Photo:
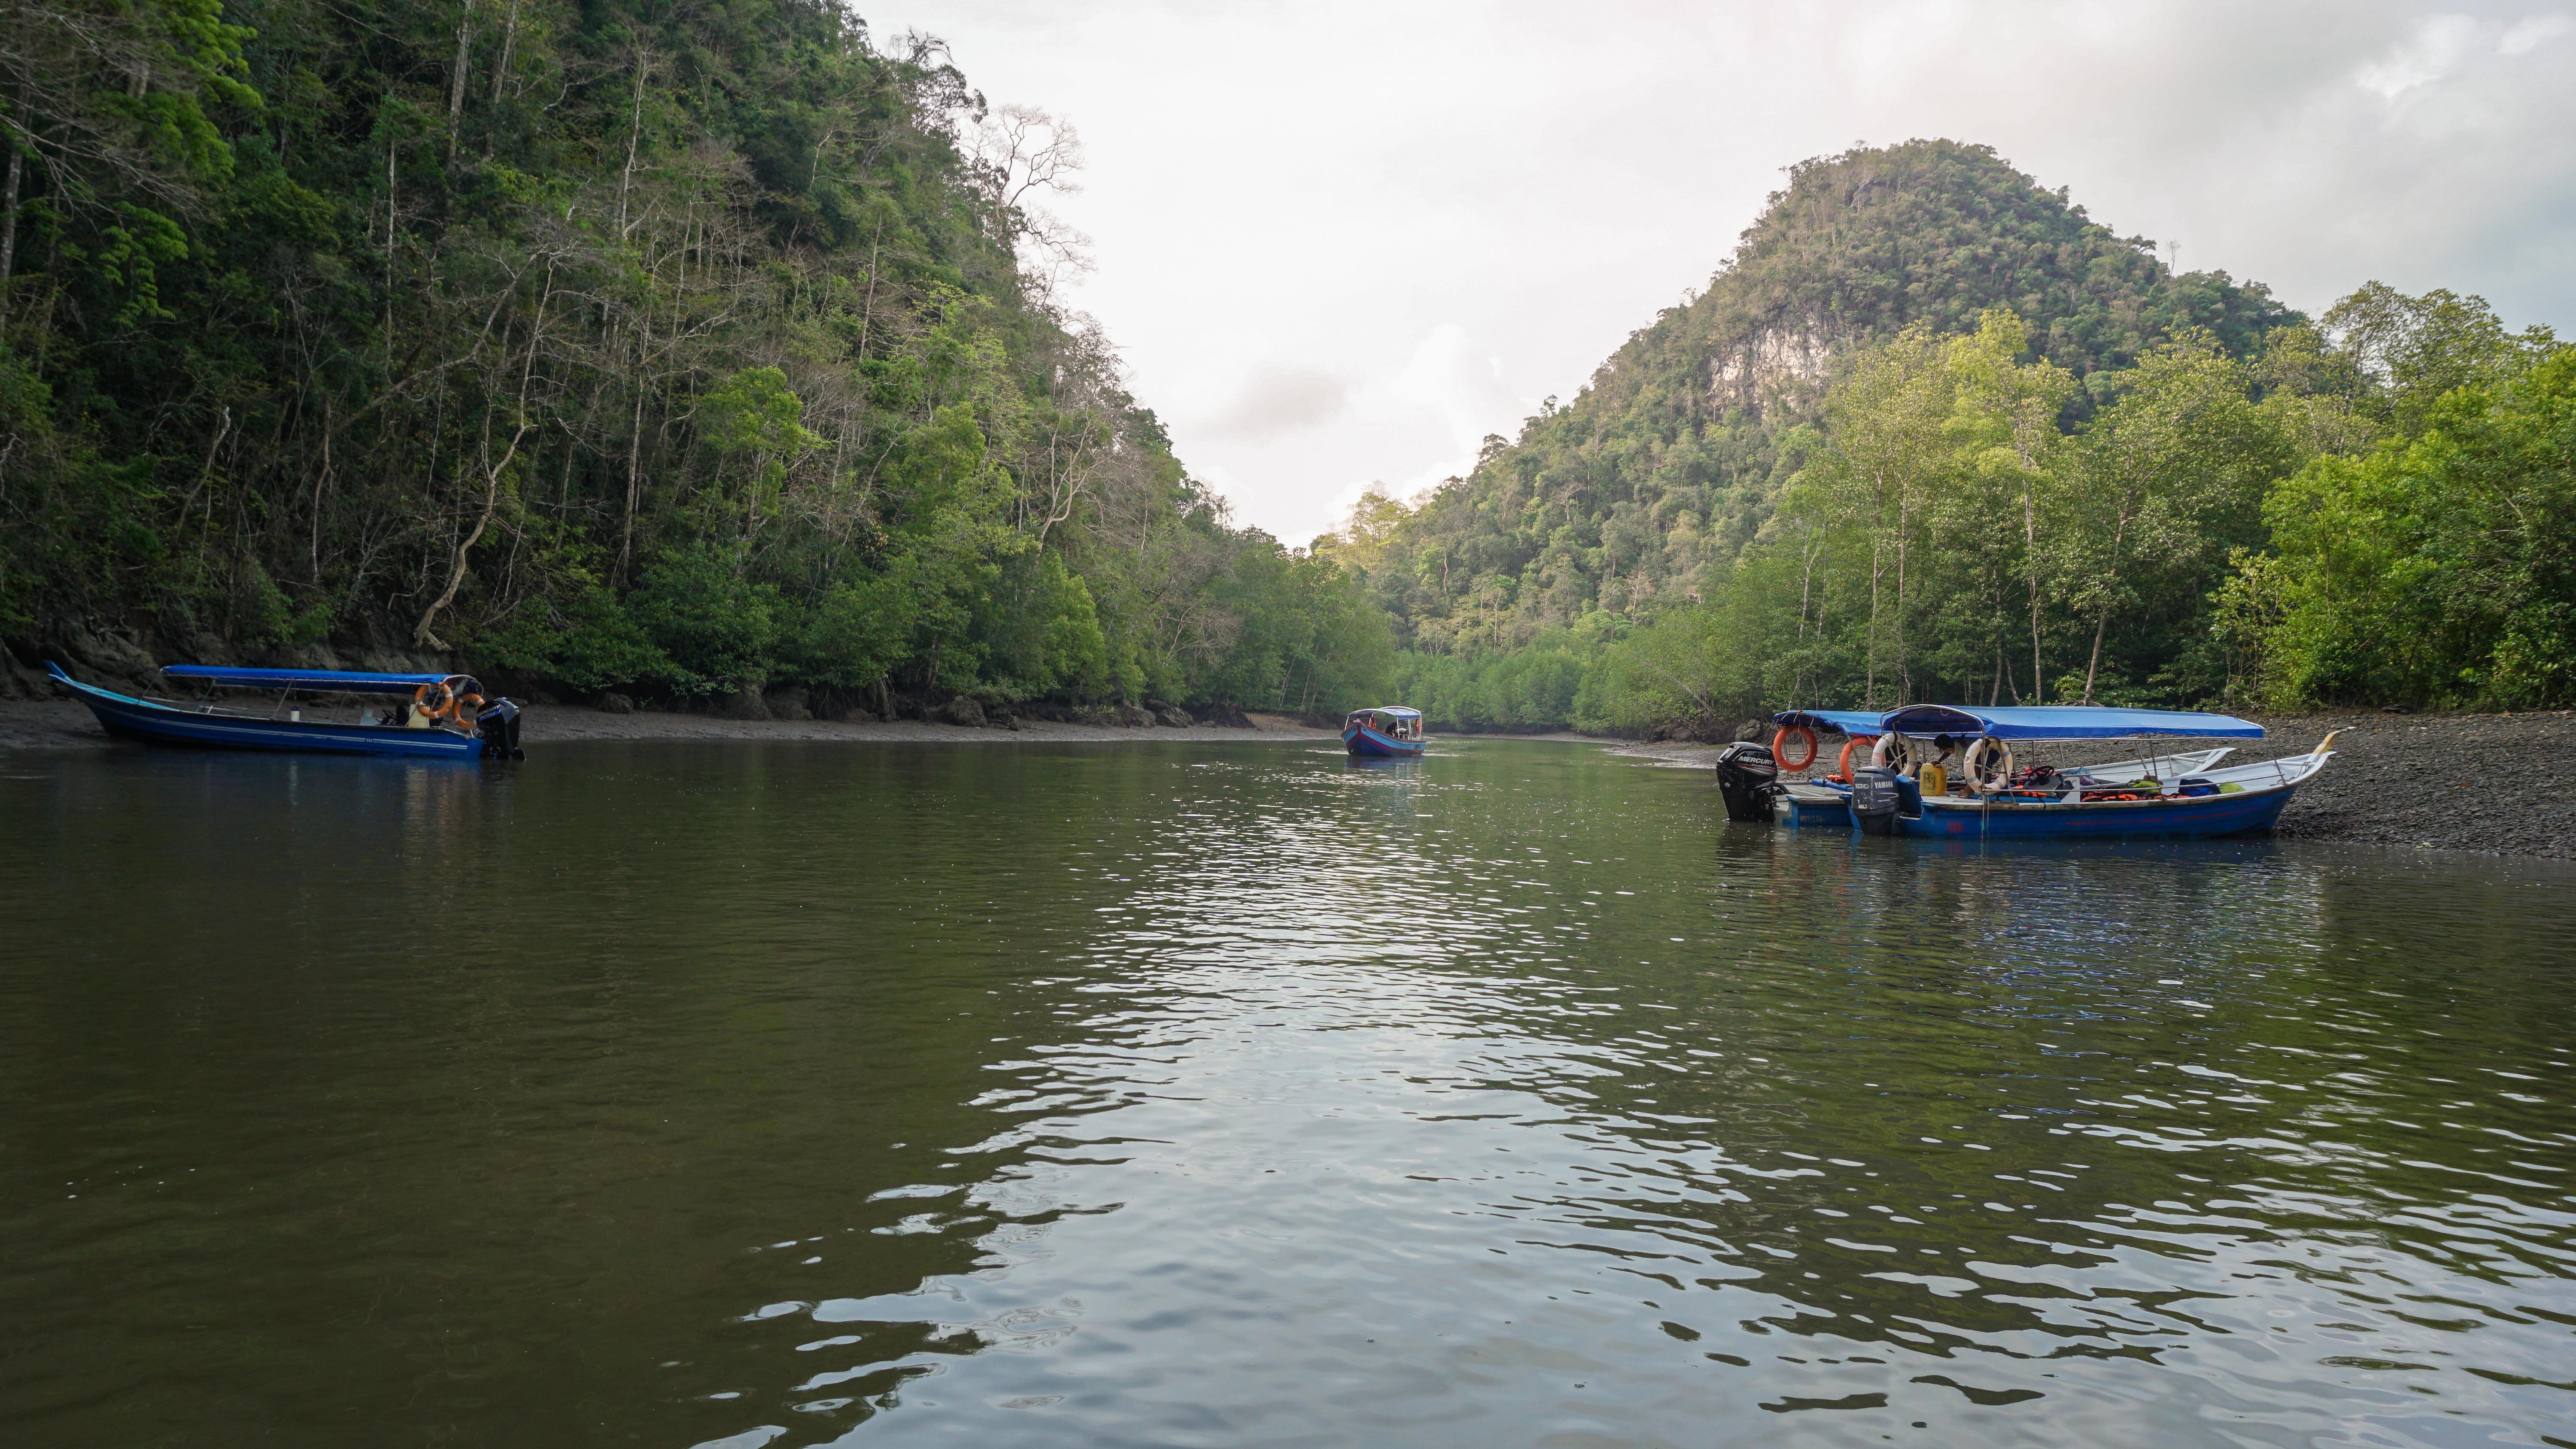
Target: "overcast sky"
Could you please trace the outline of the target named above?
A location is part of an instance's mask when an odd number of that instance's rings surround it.
[[[1049,206],[1092,238],[1096,270],[1068,290],[1121,347],[1136,395],[1167,422],[1184,463],[1230,498],[1238,520],[1303,544],[1375,479],[1404,492],[1464,470],[1485,433],[1511,434],[1545,395],[1570,397],[1621,339],[1710,276],[1797,159],[1934,135],[1986,144],[2120,233],[2178,242],[2183,269],[2224,268],[2313,313],[2365,280],[2485,294],[2512,325],[2576,326],[2576,5],[2221,4],[1783,3],[1154,3],[1150,0],[857,0],[882,44],[915,27],[939,36],[989,101],[1038,107],[1074,122],[1088,151],[1081,192]]]

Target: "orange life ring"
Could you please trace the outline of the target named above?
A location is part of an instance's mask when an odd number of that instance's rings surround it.
[[[1819,747],[1817,739],[1812,729],[1802,725],[1782,729],[1775,734],[1772,747],[1778,767],[1783,770],[1793,772],[1806,770],[1815,761]],[[1794,738],[1804,743],[1805,753],[1793,763],[1786,756],[1783,745]]]
[[[461,723],[471,724],[478,720],[485,701],[479,694],[467,693],[456,697],[450,709],[450,717]]]
[[[443,718],[453,709],[456,697],[454,689],[443,681],[420,685],[413,696],[413,706],[432,720]]]
[[[1852,782],[1852,756],[1854,751],[1862,742],[1864,738],[1874,739],[1875,737],[1852,736],[1848,738],[1839,755],[1836,773],[1827,777],[1841,783],[1848,784]]]

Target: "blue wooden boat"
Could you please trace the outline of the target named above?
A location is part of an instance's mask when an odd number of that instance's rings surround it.
[[[507,698],[483,699],[479,683],[469,676],[176,665],[161,670],[167,678],[200,685],[209,695],[197,700],[134,697],[82,683],[49,662],[49,674],[88,706],[109,734],[156,745],[379,755],[452,760],[524,757],[518,745],[518,706]],[[372,707],[347,720],[321,718],[325,711],[293,704],[295,694],[410,696],[380,718]],[[277,702],[265,716],[213,703],[212,689],[278,691]]]
[[[1824,735],[1845,739],[1834,773],[1791,784],[1780,795],[1774,814],[1788,824],[1957,841],[2028,839],[2210,839],[2270,829],[2301,785],[2322,770],[2333,754],[2331,733],[2307,754],[2242,765],[2220,766],[2233,747],[2142,753],[2128,760],[2059,768],[2015,765],[2014,742],[2111,740],[2150,737],[2262,739],[2265,730],[2253,722],[2211,713],[2054,706],[1999,708],[1921,705],[1884,712],[1792,711],[1773,716],[1781,730],[1773,746],[1809,766],[1822,764]]]
[[[1341,733],[1348,752],[1353,757],[1407,758],[1421,756],[1425,747],[1420,711],[1401,706],[1382,706],[1354,710],[1346,719]]]

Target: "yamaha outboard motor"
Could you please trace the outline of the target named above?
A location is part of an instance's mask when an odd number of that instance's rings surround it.
[[[1777,762],[1769,747],[1754,742],[1737,742],[1720,754],[1717,764],[1718,782],[1729,821],[1766,821],[1771,818],[1773,796],[1779,791]]]
[[[1881,767],[1862,767],[1854,770],[1850,806],[1859,827],[1864,833],[1874,835],[1893,835],[1901,798],[1898,778],[1894,771]]]
[[[501,697],[477,716],[478,735],[482,742],[482,753],[486,758],[524,759],[524,753],[519,746],[520,734],[519,707],[506,697]]]

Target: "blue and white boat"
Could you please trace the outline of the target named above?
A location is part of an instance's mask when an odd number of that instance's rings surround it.
[[[1775,715],[1774,750],[1785,769],[1820,764],[1826,736],[1844,739],[1833,773],[1789,785],[1780,795],[1776,814],[1787,823],[1948,840],[2049,839],[2208,839],[2271,829],[2302,783],[2320,773],[2333,754],[2331,733],[2308,754],[2222,767],[2233,746],[2177,751],[2160,746],[2126,760],[2061,768],[2016,763],[2013,744],[2153,738],[2263,738],[2262,725],[2212,713],[2073,706],[1975,707],[1918,705],[1885,712],[1791,711]]]
[[[1354,710],[1346,719],[1341,734],[1350,756],[1407,758],[1420,756],[1424,749],[1423,721],[1419,710],[1401,706],[1380,706]]]
[[[506,698],[485,699],[471,676],[173,665],[160,671],[169,679],[198,685],[208,694],[200,699],[140,698],[81,683],[49,661],[49,674],[86,704],[110,735],[160,745],[378,755],[459,760],[521,757],[517,705]],[[328,719],[293,702],[297,694],[409,696],[408,700],[379,714],[372,708],[357,709],[354,720]],[[277,691],[277,700],[266,716],[213,703],[213,689]]]

